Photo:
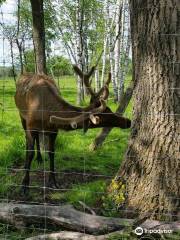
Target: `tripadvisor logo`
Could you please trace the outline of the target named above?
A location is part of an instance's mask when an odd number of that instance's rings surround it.
[[[144,231],[143,232],[143,228],[139,227],[137,227],[134,231],[136,235],[141,236],[142,235]]]
[[[162,234],[171,234],[172,232],[172,230],[168,229],[169,230],[161,229],[148,229],[144,228],[144,229],[141,227],[137,227],[134,231],[136,235],[141,236],[143,234],[155,234],[153,233]],[[150,236],[145,237],[141,238],[142,239],[153,239],[148,237]]]

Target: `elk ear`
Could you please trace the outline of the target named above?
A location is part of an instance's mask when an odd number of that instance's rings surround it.
[[[83,73],[77,65],[73,65],[73,68],[76,74],[80,76],[80,78],[83,78],[84,74]]]
[[[87,75],[89,79],[90,78],[94,72],[96,67],[94,65],[89,72],[88,73]]]
[[[109,96],[109,90],[106,84],[105,86],[101,88],[97,94],[97,98],[102,98],[103,100],[107,100]]]

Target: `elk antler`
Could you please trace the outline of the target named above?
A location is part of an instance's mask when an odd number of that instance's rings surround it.
[[[101,98],[105,100],[107,100],[109,95],[109,85],[111,81],[111,73],[109,73],[108,78],[104,85],[98,92],[98,93],[95,94],[96,98]]]
[[[111,81],[111,73],[109,73],[108,78],[104,85],[99,91],[98,93],[95,93],[91,86],[90,81],[89,83],[89,78],[91,77],[94,72],[96,67],[94,65],[91,69],[87,74],[85,74],[81,71],[77,65],[73,65],[74,70],[80,77],[83,81],[89,93],[93,99],[103,98],[105,100],[108,98],[109,94],[109,85]]]
[[[91,87],[90,83],[89,82],[89,78],[91,77],[95,70],[95,66],[92,67],[90,71],[86,74],[85,74],[81,71],[77,65],[73,65],[73,68],[75,72],[79,75],[82,80],[83,80],[84,84],[88,91],[91,96],[95,96],[95,94],[92,88]]]
[[[93,115],[93,114],[97,114],[103,112],[106,108],[106,104],[104,100],[102,98],[100,101],[101,105],[98,107],[94,109],[93,108],[91,112],[84,112],[80,113],[80,116],[68,118],[59,117],[55,116],[50,116],[50,123],[56,124],[59,125],[71,125],[72,128],[75,129],[77,128],[77,124],[80,122],[87,120],[89,117],[94,124],[98,124],[99,122],[99,117]]]

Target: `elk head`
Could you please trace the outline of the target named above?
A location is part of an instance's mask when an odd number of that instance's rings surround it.
[[[95,67],[94,65],[88,73],[84,73],[80,70],[78,66],[74,65],[73,64],[74,71],[79,75],[83,82],[87,90],[90,95],[90,103],[98,103],[100,100],[101,99],[104,101],[108,99],[109,93],[109,85],[111,81],[111,73],[109,73],[108,78],[103,87],[96,93],[95,93],[90,83],[90,78],[94,72],[95,71]],[[96,115],[96,118],[98,118],[99,125],[102,127],[111,127],[130,128],[131,124],[131,121],[128,119],[123,117],[117,113],[113,113],[110,108],[106,106],[106,108],[100,113]],[[93,128],[94,126],[93,127],[92,125],[87,128]]]
[[[78,116],[66,118],[64,117],[50,116],[50,123],[51,123],[61,126],[65,126],[70,125],[72,129],[77,129],[77,128],[82,126],[82,123],[85,131],[87,130],[87,124],[86,124],[89,120],[95,125],[97,125],[99,122],[99,117],[94,115],[96,114],[103,113],[106,108],[106,102],[102,99],[100,99],[99,102],[100,105],[98,107],[94,107],[94,104],[91,104],[85,111],[81,112],[80,112]]]

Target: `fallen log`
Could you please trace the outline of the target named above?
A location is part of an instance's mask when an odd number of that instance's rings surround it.
[[[96,236],[83,233],[75,232],[62,231],[57,233],[46,234],[32,237],[25,239],[28,240],[103,240],[114,239],[113,237],[117,236],[115,237],[123,236],[123,234],[128,234],[132,236],[132,234],[134,231],[133,229],[129,228],[130,229],[125,229],[123,230],[110,233],[103,235]],[[168,236],[171,232],[172,234],[180,230],[180,222],[164,223],[158,221],[150,220],[146,220],[145,222],[138,226],[141,227],[145,230],[150,230],[152,234],[154,232],[151,230],[166,230],[166,231],[168,234]],[[169,233],[168,231],[169,229]]]
[[[66,239],[71,240],[94,240],[98,239],[94,236],[82,233],[76,232],[69,232],[63,231],[59,233],[46,234],[33,237],[25,239],[28,240],[60,240],[58,239],[63,240],[68,240]]]
[[[99,234],[103,234],[120,230],[124,229],[124,228],[132,225],[134,220],[130,219],[112,218],[88,214],[76,210],[70,205],[57,206],[39,205],[22,204],[4,203],[0,203],[0,222],[11,224],[17,228],[26,227],[33,225],[45,224],[49,227],[55,226],[56,227],[63,227],[63,229],[67,229],[76,231],[80,232],[84,232],[96,235]]]
[[[121,232],[127,229],[131,229],[133,230],[137,221],[136,219],[115,218],[92,215],[82,212],[75,210],[71,205],[67,205],[57,206],[24,204],[6,203],[0,203],[0,222],[2,223],[9,224],[14,226],[18,229],[31,226],[29,225],[40,225],[47,228],[52,229],[52,226],[55,227],[81,232],[76,234],[72,236],[83,236],[81,233],[87,233],[92,235],[88,235],[84,239],[91,240],[97,239],[100,240],[104,238],[100,234],[104,234],[108,233],[113,235],[115,231]],[[143,222],[139,221],[139,225],[144,229],[162,229],[176,231],[180,230],[180,222],[162,222],[148,219]],[[51,236],[57,237],[57,234],[63,234],[61,232]],[[65,238],[68,239],[75,239],[77,238]],[[93,235],[99,235],[101,236],[91,236]],[[77,239],[81,239],[80,237]]]
[[[119,235],[123,233],[123,232],[120,231],[111,233],[109,234],[97,236],[95,236],[83,233],[75,232],[61,231],[63,232],[56,233],[46,234],[33,237],[28,238],[25,240],[104,240],[108,239],[113,236],[118,234]]]

